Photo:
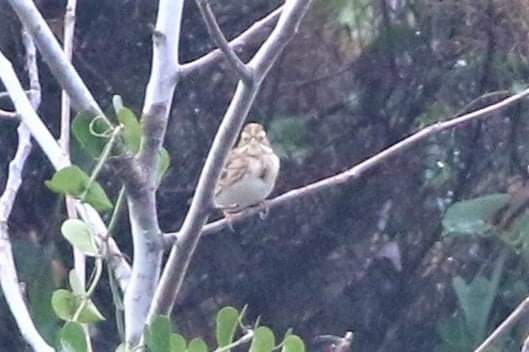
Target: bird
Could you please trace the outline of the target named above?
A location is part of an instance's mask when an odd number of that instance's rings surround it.
[[[233,215],[249,207],[264,204],[264,200],[268,197],[274,188],[280,167],[280,159],[273,150],[263,125],[253,122],[244,126],[238,144],[229,153],[214,191],[214,199],[215,207],[222,210],[231,228],[231,219]],[[267,213],[268,209],[265,205],[262,215]]]

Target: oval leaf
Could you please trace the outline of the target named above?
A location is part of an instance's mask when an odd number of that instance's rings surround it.
[[[108,211],[112,209],[113,205],[103,188],[102,188],[98,182],[93,182],[90,186],[84,198],[85,202],[93,206],[96,210],[101,211]],[[84,189],[88,183],[88,179],[84,185]]]
[[[63,320],[72,321],[77,310],[80,306],[83,300],[82,297],[76,295],[71,291],[63,289],[55,290],[52,296],[52,306],[57,316]],[[77,320],[80,323],[88,324],[97,322],[105,319],[104,317],[90,299],[81,311]]]
[[[442,220],[442,224],[446,233],[454,235],[485,235],[492,227],[491,223],[495,214],[508,203],[511,197],[509,194],[492,194],[485,196],[470,200],[458,202],[449,207]]]
[[[169,317],[160,315],[154,319],[152,323],[148,326],[146,336],[146,343],[150,352],[170,352],[171,323]]]
[[[97,255],[98,251],[97,247],[94,240],[94,236],[89,226],[81,220],[77,219],[67,219],[61,227],[61,232],[66,239],[76,248],[78,249],[86,255],[93,256]]]
[[[207,344],[200,338],[195,338],[191,340],[188,346],[188,352],[207,352],[208,350]]]
[[[85,305],[78,317],[77,322],[84,324],[90,324],[105,320],[104,316],[102,314],[99,310],[90,299]],[[77,301],[76,309],[80,305],[82,301],[81,297],[77,297]]]
[[[51,180],[45,181],[45,185],[51,190],[57,193],[70,195],[75,197],[79,197],[84,192],[85,188],[85,184],[89,178],[77,165],[72,165],[61,169],[55,172]]]
[[[304,343],[300,337],[296,335],[289,335],[284,339],[283,346],[280,352],[305,352],[305,347]]]
[[[233,341],[234,335],[237,327],[239,316],[238,310],[233,307],[225,307],[218,312],[216,319],[216,335],[217,343],[219,347],[223,347],[229,344]]]
[[[118,121],[122,124],[124,128],[122,133],[124,141],[127,146],[133,153],[137,153],[140,148],[141,139],[142,135],[142,128],[135,115],[131,110],[123,106],[117,113]]]
[[[56,193],[65,194],[78,198],[84,194],[90,179],[88,175],[76,165],[72,165],[55,172],[51,180],[45,182],[46,186]],[[104,190],[97,182],[92,182],[89,187],[84,197],[84,201],[93,206],[96,210],[105,211],[112,209],[112,204],[109,199]]]
[[[60,289],[53,292],[51,301],[53,309],[55,313],[60,319],[68,321],[72,320],[74,314],[77,306],[76,301],[75,295],[70,290]]]
[[[74,136],[84,150],[91,156],[97,158],[101,153],[109,139],[100,136],[110,127],[101,118],[92,123],[95,117],[93,114],[86,112],[81,112],[77,114],[72,123],[72,131]],[[92,124],[92,128],[99,136],[93,134],[90,128],[91,123]]]
[[[61,352],[87,352],[87,342],[85,332],[82,326],[78,323],[72,322],[68,322],[60,331],[59,335],[61,348]]]
[[[170,352],[185,352],[186,350],[186,342],[184,337],[178,334],[173,333],[170,337]]]
[[[263,326],[256,329],[254,335],[250,348],[249,352],[271,352],[275,345],[275,337],[273,332],[268,328]]]

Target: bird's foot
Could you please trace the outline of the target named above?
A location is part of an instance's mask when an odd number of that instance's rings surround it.
[[[258,205],[259,209],[259,217],[261,220],[265,220],[267,217],[269,213],[269,206],[266,200],[262,200]]]
[[[236,233],[234,226],[234,220],[235,222],[238,216],[237,213],[227,212],[229,211],[223,211],[223,214],[225,218],[227,225],[227,227],[232,231],[230,232]]]

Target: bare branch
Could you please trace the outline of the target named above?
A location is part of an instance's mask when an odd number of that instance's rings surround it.
[[[228,43],[231,49],[236,52],[241,52],[245,47],[262,40],[272,29],[282,10],[281,6],[262,19],[253,24],[244,32]],[[225,57],[220,49],[216,49],[190,62],[180,65],[179,71],[182,76],[186,76],[192,73],[206,69],[220,62]]]
[[[32,347],[35,351],[50,352],[55,350],[46,343],[39,333],[34,325],[25,301],[22,294],[20,284],[17,275],[11,245],[8,234],[7,220],[9,216],[18,190],[22,180],[21,172],[26,159],[31,149],[30,134],[25,125],[22,122],[18,128],[18,147],[14,158],[11,162],[9,168],[9,172],[5,190],[0,199],[0,285],[2,289],[9,308],[15,319],[21,333],[24,338]]]
[[[308,196],[324,190],[344,183],[360,177],[367,171],[408,148],[432,135],[448,129],[458,127],[463,124],[476,119],[488,117],[493,113],[505,108],[519,101],[529,95],[529,88],[517,94],[511,96],[499,102],[486,107],[443,122],[439,122],[429,126],[419,131],[345,171],[338,174],[299,188],[291,190],[267,201],[267,207],[272,208],[287,204],[299,198]],[[222,219],[210,223],[204,226],[202,230],[202,235],[208,235],[218,232],[228,226],[226,219]],[[233,218],[231,222],[235,224],[259,213],[261,209],[257,207],[247,209]],[[182,231],[178,232],[168,233],[164,235],[164,243],[171,244],[178,238],[179,242]]]
[[[0,108],[0,119],[4,119],[16,121],[17,119],[17,114],[16,112],[1,110]]]
[[[156,206],[156,198],[158,161],[169,117],[170,108],[178,78],[178,52],[182,15],[184,0],[161,0],[159,4],[157,18],[153,36],[153,54],[151,72],[147,87],[142,116],[143,135],[141,148],[136,158],[142,171],[138,187],[126,183],[126,192],[133,243],[133,258],[132,271],[124,298],[125,330],[125,338],[128,346],[136,346],[140,340],[160,273],[163,244]]]
[[[9,93],[21,120],[27,127],[54,167],[58,170],[70,165],[69,160],[42,121],[33,109],[17,77],[9,60],[0,52],[0,78]],[[120,252],[117,245],[110,237],[109,242],[112,258],[109,262],[118,279],[123,291],[128,283],[128,279],[130,275],[130,268],[122,255],[116,255]],[[95,233],[101,236],[107,234],[106,228],[99,214],[91,207],[76,200],[76,207],[83,219],[94,227]]]
[[[503,335],[510,331],[515,324],[522,318],[526,317],[529,311],[529,297],[524,299],[506,319],[487,337],[483,343],[474,350],[474,352],[485,352],[491,348]],[[523,351],[525,351],[525,342]]]
[[[22,181],[22,170],[31,150],[31,134],[24,124],[20,123],[18,130],[18,146],[14,157],[9,166],[8,176],[4,192],[0,197],[0,284],[9,307],[25,340],[30,344],[35,351],[51,352],[55,350],[41,337],[32,320],[21,290],[16,271],[11,244],[8,234],[8,227],[7,222],[12,210],[14,202]],[[29,74],[31,87],[35,90],[32,95],[32,102],[35,109],[40,103],[40,86],[36,61],[36,51],[32,39],[23,31],[23,40],[26,50],[26,64]]]
[[[103,115],[102,111],[84,83],[72,65],[67,59],[61,47],[36,7],[32,0],[8,0],[11,6],[16,13],[23,24],[31,34],[42,56],[48,65],[53,75],[58,81],[63,89],[67,91],[72,101],[74,108],[78,111],[89,111],[95,114]]]
[[[198,6],[205,22],[210,36],[217,46],[224,54],[231,68],[240,79],[247,82],[251,82],[253,75],[246,65],[241,61],[226,39],[218,24],[210,5],[209,0],[196,0]]]
[[[68,0],[64,18],[64,27],[63,44],[65,56],[67,61],[71,62],[74,42],[75,22],[76,16],[75,16],[77,0]],[[70,99],[66,91],[62,89],[61,96],[61,122],[59,144],[68,158],[70,157],[69,149],[70,147],[70,130],[71,108]],[[86,276],[86,259],[84,255],[81,251],[74,247],[73,249],[74,265],[74,269],[83,289],[85,288]],[[68,218],[77,218],[74,199],[67,195],[65,199]]]
[[[179,241],[173,246],[154,297],[149,314],[149,321],[157,314],[166,314],[170,313],[181,288],[182,283],[199,240],[201,231],[207,220],[212,204],[214,188],[220,175],[227,155],[235,141],[259,90],[262,80],[293,34],[287,32],[297,29],[298,25],[311,2],[310,0],[288,0],[286,4],[276,27],[269,38],[258,51],[256,55],[261,76],[255,77],[255,83],[249,84],[241,80],[238,84],[236,91],[218,130],[200,176],[194,197],[181,229]],[[262,52],[271,50],[278,52],[271,54]],[[279,41],[275,45],[269,41]],[[268,62],[261,62],[266,58]]]

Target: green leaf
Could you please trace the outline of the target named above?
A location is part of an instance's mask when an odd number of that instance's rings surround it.
[[[238,310],[233,307],[228,306],[221,309],[218,313],[216,319],[216,335],[217,343],[219,347],[223,347],[229,344],[233,341],[234,335],[238,324],[239,314]]]
[[[65,221],[61,227],[61,231],[63,235],[74,247],[78,249],[86,255],[94,256],[98,254],[98,249],[96,245],[94,240],[94,236],[89,226],[81,220],[77,219],[69,219]]]
[[[96,210],[101,211],[108,211],[113,209],[113,205],[103,188],[97,182],[93,182],[90,186],[84,198],[85,202],[93,206]],[[88,183],[88,180],[85,184],[85,188]]]
[[[452,235],[486,235],[489,230],[492,229],[491,221],[493,216],[510,201],[510,194],[491,194],[486,196],[481,197],[470,200],[458,202],[449,207],[443,218],[442,222],[445,232]]]
[[[170,157],[169,153],[166,148],[162,147],[158,154],[157,179],[157,184],[159,185],[163,177],[166,173],[170,166]]]
[[[52,296],[52,306],[57,316],[63,320],[72,321],[77,310],[83,301],[82,297],[76,295],[72,292],[64,289],[55,290]],[[80,323],[89,324],[104,320],[103,316],[92,302],[88,301],[80,313],[77,321]]]
[[[128,147],[133,153],[137,153],[140,148],[142,133],[142,128],[135,115],[131,110],[125,107],[123,107],[117,111],[118,121],[124,126],[123,133],[123,138],[125,143]]]
[[[190,352],[207,352],[208,350],[207,344],[200,338],[194,338],[189,343],[187,351]]]
[[[53,191],[60,194],[66,194],[78,198],[82,196],[86,189],[90,179],[88,175],[76,165],[72,165],[57,171],[49,181],[45,181],[46,186]],[[109,199],[104,190],[98,183],[94,181],[87,190],[84,199],[84,201],[93,206],[96,210],[103,211],[112,210],[112,204]]]
[[[268,328],[263,326],[256,329],[254,335],[250,348],[249,352],[271,352],[275,345],[275,337],[273,332]]]
[[[89,178],[78,166],[73,165],[61,169],[55,172],[51,180],[45,182],[46,186],[51,190],[57,193],[70,195],[76,197],[81,196],[85,189],[85,185]]]
[[[466,325],[474,340],[476,342],[480,340],[484,331],[492,305],[493,300],[490,299],[490,295],[495,293],[492,283],[486,278],[482,276],[479,276],[467,284],[459,275],[453,279],[452,284],[459,302],[459,304],[463,311]]]
[[[71,291],[63,289],[59,289],[54,292],[52,296],[52,306],[57,316],[62,319],[67,321],[72,320],[74,314],[77,306],[76,299],[75,295]]]
[[[95,117],[94,115],[88,112],[81,112],[77,114],[72,123],[72,128],[73,134],[83,149],[90,155],[96,159],[101,153],[108,140],[108,138],[100,136],[109,130],[109,126],[103,119]],[[90,125],[92,125],[92,130],[100,135],[94,135],[91,130]],[[96,118],[98,119],[92,123],[92,122]]]
[[[185,352],[186,350],[186,342],[184,337],[178,334],[172,333],[170,337],[170,352]]]
[[[170,352],[171,323],[169,317],[160,315],[154,319],[152,323],[148,326],[146,336],[146,343],[148,348],[150,352]]]
[[[444,320],[439,321],[436,327],[437,333],[444,343],[448,347],[452,348],[452,350],[461,351],[471,351],[473,343],[472,338],[468,331],[464,321],[459,315],[455,316]]]
[[[304,343],[300,337],[296,335],[288,335],[284,340],[283,342],[283,346],[281,350],[281,352],[305,352],[305,347]]]
[[[85,292],[84,286],[81,282],[74,268],[69,273],[69,283],[72,290],[74,294],[78,295],[82,295],[86,293]]]
[[[90,324],[105,320],[104,316],[102,314],[99,310],[91,300],[89,300],[84,307],[79,315],[77,322],[84,324]],[[79,297],[75,297],[77,298],[77,308],[81,303],[83,298]]]
[[[79,323],[73,322],[69,322],[60,330],[59,335],[61,348],[61,352],[87,352],[87,342],[84,329]]]

